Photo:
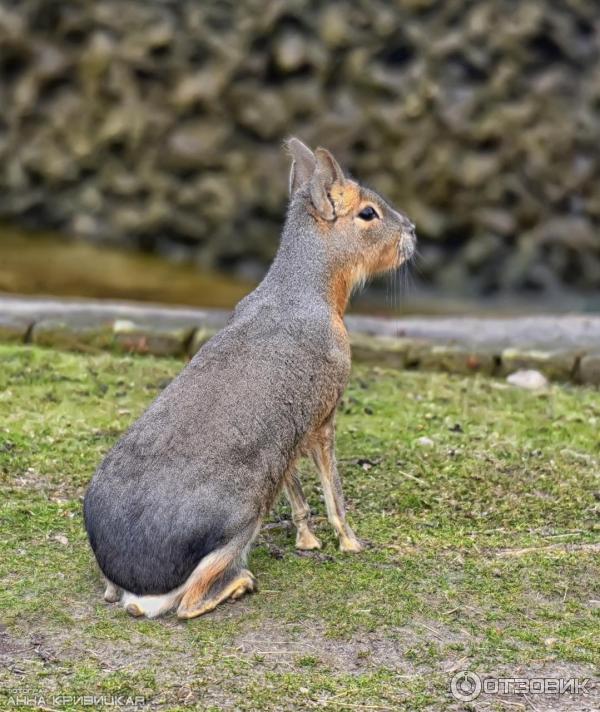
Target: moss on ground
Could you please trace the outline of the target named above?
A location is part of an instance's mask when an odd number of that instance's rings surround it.
[[[77,355],[20,346],[0,346],[0,661],[0,708],[18,708],[15,689],[43,695],[45,708],[67,710],[82,709],[78,694],[141,695],[157,709],[295,710],[300,709],[465,709],[449,697],[449,681],[455,671],[464,669],[523,677],[536,671],[589,678],[600,658],[598,529],[600,392],[556,385],[540,395],[518,390],[491,379],[356,368],[338,420],[338,453],[352,525],[372,546],[359,556],[340,554],[324,517],[324,507],[312,468],[305,466],[305,485],[325,549],[301,556],[294,551],[287,504],[279,503],[251,553],[250,564],[259,581],[260,593],[191,622],[135,620],[102,600],[102,585],[85,538],[81,513],[82,493],[97,463],[122,432],[182,366],[175,360],[110,355]]]

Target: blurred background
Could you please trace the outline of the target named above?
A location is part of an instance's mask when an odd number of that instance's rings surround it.
[[[597,0],[367,0],[355,2],[228,0],[94,0],[0,0],[0,292],[112,297],[209,306],[231,306],[262,276],[277,248],[287,195],[288,160],[281,148],[284,137],[297,135],[310,145],[327,145],[353,174],[385,195],[415,221],[420,241],[420,256],[400,305],[389,280],[374,284],[354,308],[370,312],[587,311],[600,310],[600,13]]]

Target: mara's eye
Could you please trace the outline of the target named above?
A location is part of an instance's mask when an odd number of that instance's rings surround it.
[[[377,212],[372,206],[368,206],[359,211],[358,217],[366,221],[370,221],[374,219],[379,217]]]

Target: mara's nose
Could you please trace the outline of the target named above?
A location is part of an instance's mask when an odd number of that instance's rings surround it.
[[[402,223],[403,227],[403,231],[408,234],[412,238],[416,238],[416,228],[414,223],[407,217],[403,217]]]

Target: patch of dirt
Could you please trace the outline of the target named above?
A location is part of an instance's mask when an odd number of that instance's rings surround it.
[[[315,626],[314,622],[299,631],[298,624],[286,625],[277,621],[261,621],[260,628],[249,628],[232,641],[231,651],[241,658],[250,660],[260,658],[266,668],[276,670],[297,669],[303,658],[313,658],[319,664],[326,667],[335,673],[348,674],[359,674],[371,670],[385,668],[408,675],[440,672],[436,667],[415,664],[407,653],[412,648],[429,644],[436,645],[447,654],[446,646],[455,643],[473,643],[473,638],[467,632],[457,633],[436,622],[414,619],[410,625],[396,628],[386,634],[367,632],[344,639],[328,637],[322,628]],[[452,659],[443,663],[444,667],[452,664]]]
[[[44,636],[37,634],[30,634],[17,637],[11,634],[4,625],[0,624],[0,668],[4,668],[15,676],[15,682],[19,681],[18,676],[23,675],[28,664],[33,662],[38,663],[55,662],[57,658],[55,652],[48,644]]]
[[[161,640],[151,641],[149,637],[136,633],[134,623],[125,639],[103,638],[85,634],[79,635],[72,628],[57,630],[55,626],[41,633],[23,633],[20,637],[0,636],[0,689],[19,689],[26,680],[26,687],[35,693],[44,694],[98,694],[98,689],[80,688],[74,687],[71,678],[71,665],[83,660],[95,662],[101,670],[108,674],[119,670],[134,673],[145,670],[156,674],[159,701],[154,694],[147,695],[151,706],[181,701],[179,691],[185,681],[192,682],[196,676],[198,661],[189,645],[177,631],[167,646],[163,646]],[[93,620],[94,613],[91,609],[83,625]],[[181,626],[181,624],[162,621],[158,625]]]
[[[47,496],[50,501],[57,503],[66,503],[81,496],[84,490],[82,486],[74,485],[72,481],[68,479],[59,479],[44,475],[32,468],[28,468],[23,472],[21,472],[18,476],[14,476],[7,481],[7,485],[25,491],[32,491],[38,493],[42,493]]]
[[[505,666],[493,671],[476,671],[481,679],[482,691],[476,699],[470,702],[457,702],[448,707],[449,710],[463,711],[467,709],[477,712],[486,712],[500,709],[537,712],[597,712],[600,708],[600,682],[591,665],[558,662],[552,661],[511,667]],[[566,691],[559,695],[557,691],[545,693],[541,692],[544,685],[558,685],[557,680],[576,692]],[[521,686],[520,693],[516,688],[517,684]],[[571,687],[567,686],[572,679]]]
[[[4,625],[0,624],[0,661],[3,665],[5,662],[15,658],[22,652],[26,650],[28,646],[21,641],[11,636],[10,634]]]
[[[450,694],[450,680],[457,671],[472,669],[484,680],[495,678],[531,678],[594,679],[591,666],[552,662],[501,668],[493,671],[470,668],[468,660],[458,648],[471,649],[478,641],[465,629],[459,630],[435,621],[417,617],[404,626],[383,632],[366,632],[344,639],[328,637],[323,628],[311,622],[304,626],[269,620],[251,620],[252,599],[221,607],[209,616],[218,624],[237,623],[242,630],[228,640],[196,643],[189,634],[192,627],[202,626],[203,619],[183,623],[171,616],[151,624],[161,628],[156,635],[136,631],[137,621],[124,617],[125,638],[117,639],[85,632],[85,627],[96,620],[95,607],[97,599],[89,600],[69,612],[76,622],[75,629],[30,624],[13,633],[0,626],[0,682],[7,688],[18,687],[23,680],[45,692],[91,692],[87,690],[72,690],[69,664],[89,658],[108,674],[117,671],[137,672],[151,670],[155,675],[158,694],[148,694],[149,706],[155,708],[198,704],[224,709],[236,709],[237,696],[246,686],[268,684],[268,673],[305,672],[313,666],[320,670],[327,669],[331,675],[358,675],[384,668],[395,671],[400,686],[403,679],[433,675],[448,685],[448,710],[484,712],[500,709],[528,710],[547,712],[562,710],[584,712],[600,709],[600,694],[597,683],[588,685],[591,695],[482,694],[471,703],[454,702]],[[412,649],[420,650],[429,645],[439,650],[439,657],[432,656],[431,663],[416,662],[408,652]],[[114,604],[115,616],[122,615]]]

